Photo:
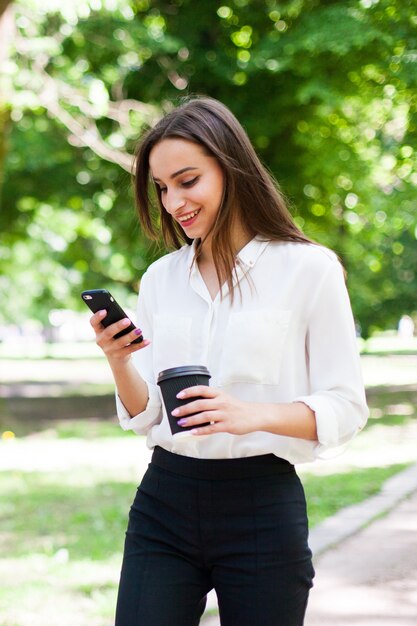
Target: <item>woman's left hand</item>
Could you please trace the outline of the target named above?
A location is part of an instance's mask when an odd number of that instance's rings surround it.
[[[182,400],[198,396],[202,398],[190,402],[172,412],[181,426],[191,426],[195,427],[192,432],[196,435],[203,435],[224,432],[240,435],[249,433],[260,429],[259,411],[253,403],[241,401],[218,389],[206,386],[196,386],[185,389],[176,396]],[[210,422],[207,426],[198,427],[199,425]]]

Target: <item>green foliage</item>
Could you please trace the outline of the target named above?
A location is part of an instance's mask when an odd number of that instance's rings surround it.
[[[396,473],[406,468],[406,464],[399,464],[386,467],[362,468],[345,474],[341,473],[328,476],[309,475],[303,478],[303,483],[305,490],[308,507],[308,514],[312,526],[317,525],[344,507],[350,506],[377,494],[380,490],[382,483]]]
[[[6,570],[0,596],[0,608],[5,619],[13,619],[16,607],[24,607],[19,616],[28,615],[26,623],[33,619],[33,611],[41,607],[43,624],[56,624],[57,614],[62,614],[72,604],[76,609],[72,616],[74,624],[109,624],[113,618],[117,592],[117,582],[129,507],[134,497],[136,485],[132,482],[103,478],[99,468],[91,468],[87,475],[74,468],[70,474],[13,471],[0,473],[0,485],[3,496],[0,502],[1,548]],[[395,465],[387,468],[376,467],[328,476],[304,476],[303,481],[305,486],[311,527],[315,526],[328,515],[336,512],[342,506],[352,504],[378,492],[384,480],[399,471],[403,466]]]
[[[227,103],[243,123],[263,159],[278,178],[294,206],[296,220],[309,236],[336,250],[346,265],[354,311],[365,336],[374,330],[395,325],[401,314],[416,311],[417,261],[415,196],[417,184],[417,111],[416,84],[417,15],[412,4],[397,0],[349,0],[343,3],[320,0],[231,0],[226,4],[187,0],[79,0],[67,3],[16,2],[17,54],[7,66],[15,87],[9,102],[13,127],[8,138],[0,133],[0,150],[8,152],[2,195],[0,258],[0,294],[3,299],[12,292],[14,305],[2,311],[2,317],[20,320],[31,314],[46,320],[48,309],[57,306],[78,306],[78,293],[84,286],[118,285],[120,289],[135,290],[142,271],[162,251],[149,246],[136,225],[128,175],[116,162],[104,161],[93,147],[88,148],[61,122],[45,114],[45,89],[53,100],[56,89],[61,109],[100,136],[113,152],[133,152],[136,137],[158,114],[189,93],[206,93]],[[134,99],[144,106],[122,109],[111,104]],[[54,82],[45,82],[44,69]]]
[[[3,556],[27,556],[34,553],[52,556],[60,549],[68,549],[72,559],[103,560],[121,552],[123,545],[123,538],[127,523],[127,514],[135,493],[135,485],[127,482],[99,482],[92,486],[60,484],[56,476],[52,479],[46,475],[36,473],[26,474],[18,471],[8,475],[0,474],[4,498],[0,511],[3,533],[13,533],[14,541],[1,547]]]
[[[71,559],[103,560],[121,552],[129,507],[135,495],[135,483],[116,481],[97,482],[93,485],[75,484],[63,484],[59,477],[33,473],[14,472],[7,475],[0,475],[0,481],[4,498],[0,510],[2,532],[5,537],[13,537],[13,541],[2,542],[2,553],[5,558],[27,556],[33,553],[52,556],[60,549],[68,549]],[[387,467],[362,468],[354,471],[326,476],[312,475],[304,476],[302,480],[306,493],[311,528],[342,508],[359,502],[377,493],[384,481],[407,466],[399,464]],[[32,521],[28,527],[27,518]],[[18,507],[20,515],[15,515]]]
[[[84,153],[68,145],[62,129],[53,121],[48,120],[46,132],[38,132],[37,123],[42,121],[25,116],[25,127],[15,124],[12,138],[16,151],[16,159],[10,158],[3,198],[3,210],[0,218],[2,235],[2,267],[4,274],[0,279],[0,291],[3,286],[5,298],[12,277],[15,297],[8,299],[9,305],[5,313],[12,319],[22,319],[22,303],[31,308],[23,314],[41,318],[46,323],[49,309],[56,307],[78,307],[79,294],[84,285],[101,285],[103,281],[120,283],[132,289],[137,279],[136,271],[145,268],[142,249],[133,251],[130,261],[125,260],[122,252],[128,245],[130,232],[137,229],[128,190],[129,182],[128,175],[117,166],[101,161],[88,151]],[[117,239],[117,245],[112,245],[112,239]]]

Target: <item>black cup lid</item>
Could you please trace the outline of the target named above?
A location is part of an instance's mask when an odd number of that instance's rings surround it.
[[[158,384],[164,380],[180,376],[193,375],[203,375],[211,377],[210,373],[206,367],[201,365],[187,365],[189,366],[184,366],[169,368],[160,372],[158,376],[157,382]]]

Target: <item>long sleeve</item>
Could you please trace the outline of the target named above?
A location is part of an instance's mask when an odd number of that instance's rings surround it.
[[[293,463],[309,462],[346,443],[365,425],[368,413],[363,385],[352,313],[341,266],[333,252],[318,245],[265,240],[256,237],[239,251],[236,275],[239,292],[232,304],[228,296],[212,300],[194,259],[195,247],[187,245],[158,259],[147,270],[142,279],[138,301],[137,322],[152,343],[135,354],[133,363],[148,386],[149,400],[144,411],[131,417],[118,400],[118,414],[122,428],[146,435],[148,447],[160,446],[167,450],[199,458],[232,458],[272,453]],[[181,444],[172,435],[156,381],[158,372],[170,367],[192,364],[206,365],[211,373],[210,385],[218,388],[240,400],[255,403],[285,403],[300,400],[315,412],[319,442],[257,431],[241,435],[223,433],[182,439]]]
[[[153,343],[132,355],[134,365],[146,383],[148,388],[148,400],[147,405],[144,411],[134,416],[130,416],[120,399],[116,389],[116,403],[117,413],[121,427],[125,430],[132,430],[138,434],[146,434],[152,426],[160,422],[162,415],[162,409],[159,389],[154,380],[152,365],[153,357]],[[150,292],[146,272],[141,281],[137,309],[137,323],[142,330],[145,338],[152,340],[152,331],[151,314],[149,306]]]
[[[318,288],[310,310],[306,343],[310,385],[310,393],[295,399],[308,405],[315,413],[319,445],[315,455],[320,456],[326,449],[339,446],[349,441],[364,427],[369,414],[365,397],[352,312],[341,265],[335,260],[327,270]]]

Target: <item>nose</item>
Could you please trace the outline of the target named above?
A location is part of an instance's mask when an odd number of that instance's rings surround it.
[[[165,197],[163,199],[163,204],[166,211],[172,215],[174,214],[185,205],[185,200],[180,190],[174,189],[167,189],[165,193]]]

